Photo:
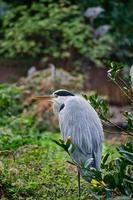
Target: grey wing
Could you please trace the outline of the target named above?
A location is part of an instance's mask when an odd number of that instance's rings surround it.
[[[82,161],[84,164],[89,158],[93,158],[94,162],[93,161],[93,166],[99,170],[100,164],[102,148],[103,132],[103,131],[100,119],[95,111],[89,103],[81,97],[75,96],[77,97],[72,97],[65,101],[65,105],[64,107],[59,114],[59,122],[61,131],[63,135],[64,140],[65,140],[70,136],[72,140],[72,143],[76,145],[77,149],[74,151],[73,155],[73,159],[78,163]]]

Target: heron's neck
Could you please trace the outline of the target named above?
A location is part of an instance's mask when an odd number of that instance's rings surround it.
[[[53,110],[56,116],[58,117],[59,113],[61,109],[62,105],[64,105],[65,102],[68,97],[59,97],[56,99],[55,100],[53,104]]]

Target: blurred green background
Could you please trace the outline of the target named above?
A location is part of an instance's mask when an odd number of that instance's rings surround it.
[[[81,200],[106,199],[128,200],[132,198],[133,184],[132,174],[133,154],[133,148],[131,140],[133,129],[133,124],[131,86],[131,78],[129,75],[129,71],[132,64],[133,54],[133,0],[127,0],[36,0],[37,1],[30,0],[0,0],[0,113],[0,200],[42,200],[47,199],[74,200],[78,199],[76,170],[74,166],[67,162],[70,158],[63,150],[52,141],[60,139],[58,122],[53,113],[51,104],[43,102],[36,103],[32,101],[32,96],[37,95],[51,94],[56,89],[64,88],[83,95],[87,98],[98,112],[104,125],[105,131],[105,140],[103,148],[102,172],[97,172],[97,177],[94,178],[94,184],[90,185],[82,179],[82,191]],[[129,135],[122,132],[127,131]],[[123,129],[118,128],[114,124],[118,126]]]
[[[56,1],[52,0],[28,1],[20,0],[12,1],[6,0],[0,3],[0,22],[1,26],[0,35],[0,56],[7,58],[16,58],[35,59],[43,59],[44,63],[52,60],[61,62],[60,64],[67,60],[67,64],[73,68],[78,65],[84,68],[84,62],[90,63],[96,66],[103,66],[107,59],[113,59],[124,62],[130,65],[133,57],[132,51],[133,49],[133,27],[132,23],[133,15],[132,8],[133,10],[133,4],[132,0],[124,1],[126,0],[114,0],[110,1],[106,0],[80,0],[76,1],[72,0],[58,0]],[[90,10],[87,15],[86,9],[95,7],[95,10]],[[106,25],[110,27],[102,27]],[[104,28],[98,30],[100,27]]]

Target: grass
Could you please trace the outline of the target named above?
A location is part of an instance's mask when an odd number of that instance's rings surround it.
[[[45,132],[41,137],[41,139],[39,139],[37,144],[27,144],[19,147],[13,151],[1,151],[0,162],[0,188],[1,200],[30,200],[35,199],[33,200],[54,199],[78,199],[77,192],[77,175],[75,167],[73,167],[66,161],[69,159],[66,153],[52,141],[52,139],[59,139],[60,135],[55,133]],[[82,199],[91,199],[91,197],[87,191],[87,183],[82,179],[82,184],[84,183],[82,195]]]

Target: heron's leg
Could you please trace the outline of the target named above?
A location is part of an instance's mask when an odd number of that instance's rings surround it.
[[[78,168],[77,167],[78,175],[78,197],[80,197],[80,173]]]

